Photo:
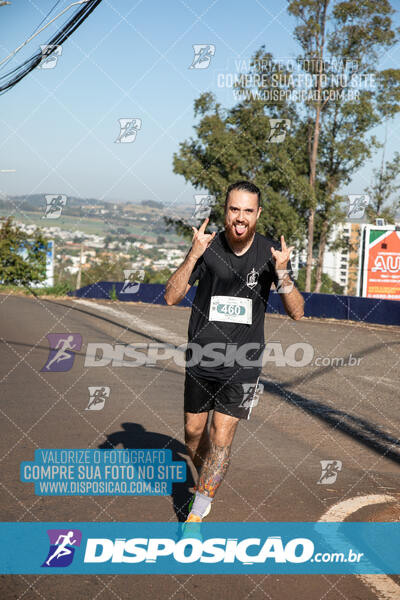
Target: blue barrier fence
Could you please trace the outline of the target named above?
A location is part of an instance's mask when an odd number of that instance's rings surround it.
[[[305,300],[305,317],[331,318],[343,320],[360,321],[388,325],[400,325],[400,301],[365,298],[350,296],[302,292]],[[70,295],[81,298],[102,299],[111,299],[115,288],[115,297],[120,301],[141,302],[166,305],[164,298],[164,284],[140,284],[138,291],[134,293],[122,293],[124,282],[99,282],[73,291]],[[284,310],[278,293],[271,291],[266,312],[284,314]],[[197,287],[193,286],[179,306],[185,306],[190,307],[194,298]]]

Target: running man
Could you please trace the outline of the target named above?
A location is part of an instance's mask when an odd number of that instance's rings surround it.
[[[188,331],[189,348],[186,358],[184,397],[185,441],[188,452],[199,475],[195,495],[190,504],[187,522],[200,522],[209,512],[213,498],[228,469],[233,438],[240,419],[249,419],[254,402],[249,401],[249,388],[255,398],[262,366],[262,356],[264,348],[264,317],[271,284],[275,284],[286,312],[292,319],[297,320],[303,316],[304,300],[291,278],[290,254],[294,247],[288,248],[282,235],[280,248],[277,242],[256,232],[256,224],[262,211],[260,189],[246,180],[228,186],[225,203],[225,230],[218,233],[206,234],[207,218],[197,230],[194,226],[192,246],[185,259],[166,284],[165,299],[168,305],[179,304],[195,281],[199,281],[191,312]],[[190,345],[199,345],[204,350],[201,361],[192,359]],[[212,418],[208,432],[209,413],[213,410]],[[218,348],[226,353],[217,352]]]
[[[58,350],[51,360],[50,360],[46,366],[46,368],[48,371],[53,363],[57,363],[67,359],[71,359],[71,354],[66,351],[73,350],[77,346],[74,344],[72,344],[74,338],[73,335],[69,335],[67,338],[63,339],[61,338],[57,343],[54,349]]]
[[[58,538],[56,542],[57,548],[53,554],[46,562],[47,565],[50,566],[50,562],[55,558],[60,558],[66,555],[71,554],[71,550],[66,546],[70,545],[72,546],[77,542],[73,539],[73,531],[69,531],[68,534],[64,535],[61,534]]]
[[[106,398],[107,398],[107,391],[106,387],[102,387],[101,389],[96,389],[93,394],[89,402],[87,409],[89,409],[94,405],[101,403],[104,403]]]

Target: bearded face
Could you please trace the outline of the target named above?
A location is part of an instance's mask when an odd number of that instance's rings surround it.
[[[236,250],[240,250],[248,244],[254,235],[257,221],[261,211],[258,207],[257,199],[257,195],[241,190],[233,190],[229,196],[225,214],[225,234],[231,247]]]

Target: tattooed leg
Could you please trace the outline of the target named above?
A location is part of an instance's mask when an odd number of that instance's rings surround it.
[[[231,446],[239,419],[222,413],[214,412],[210,430],[210,443],[208,452],[203,466],[200,471],[199,482],[197,487],[197,491],[202,494],[213,498],[225,475],[229,466]]]
[[[210,441],[210,448],[203,466],[200,472],[199,481],[196,491],[213,498],[226,473],[229,465],[230,446],[219,446]]]

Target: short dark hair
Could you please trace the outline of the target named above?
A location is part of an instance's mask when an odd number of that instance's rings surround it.
[[[225,209],[226,211],[229,196],[230,192],[235,190],[242,191],[246,191],[250,193],[257,194],[257,201],[258,205],[257,208],[259,208],[261,204],[261,193],[259,188],[254,184],[248,181],[242,180],[244,181],[239,181],[232,184],[227,188],[226,196],[225,201]]]

